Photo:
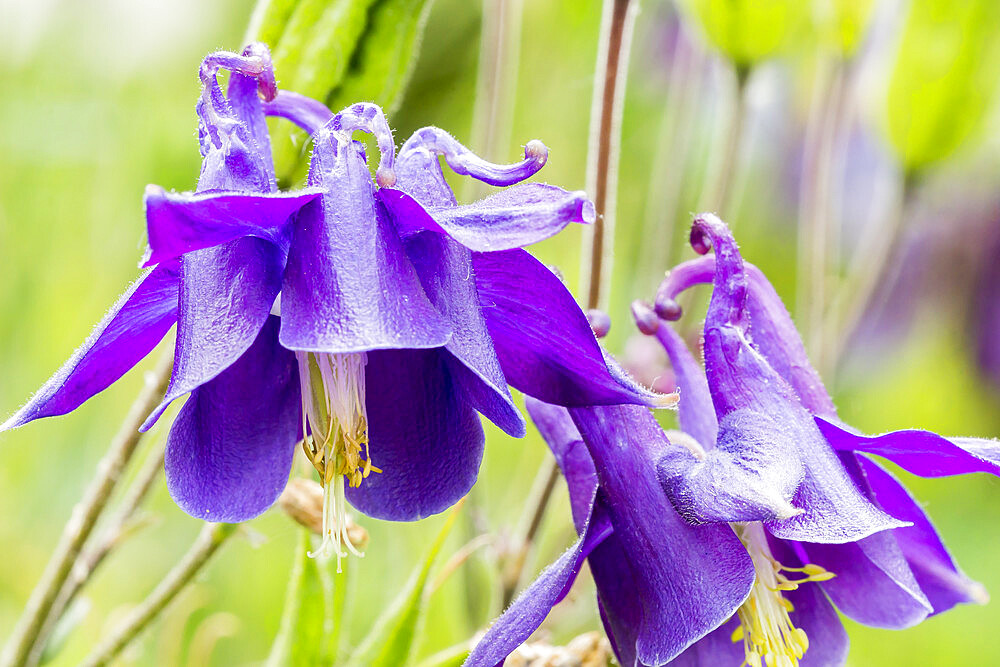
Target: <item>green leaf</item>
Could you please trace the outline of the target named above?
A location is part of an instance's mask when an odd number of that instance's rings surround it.
[[[271,650],[267,663],[268,667],[330,664],[335,656],[338,646],[348,584],[346,578],[352,570],[349,566],[346,573],[337,576],[336,581],[330,571],[330,561],[311,558],[307,555],[311,548],[311,533],[302,528],[294,560],[279,631]]]
[[[448,648],[425,659],[418,663],[417,667],[461,667],[470,653],[472,648],[472,640],[466,640],[461,643]]]
[[[993,0],[914,0],[911,4],[899,52],[888,90],[887,111],[888,133],[892,145],[906,173],[912,174],[948,157],[978,130],[993,100],[1000,71],[998,67],[998,33],[1000,29],[1000,4]]]
[[[422,621],[426,606],[425,591],[430,571],[458,515],[461,503],[451,511],[422,564],[417,567],[407,584],[358,647],[347,664],[352,667],[398,667],[408,664],[411,659],[419,626]]]
[[[748,69],[763,60],[774,56],[784,48],[806,19],[810,4],[801,0],[687,0],[686,5],[702,28],[708,40],[734,63],[738,69]]]
[[[279,35],[271,45],[276,77],[280,88],[324,101],[340,83],[352,59],[368,23],[368,11],[375,0],[299,0],[289,14]],[[285,131],[272,134],[272,149],[277,174],[285,181],[301,170],[300,163],[303,159],[308,138],[305,133],[286,124],[273,124],[271,128],[284,127]],[[269,26],[261,25],[262,34],[270,30]]]
[[[244,42],[260,41],[266,44],[272,49],[276,46],[300,0],[259,0],[253,12]]]
[[[369,26],[360,42],[360,46],[350,67],[340,86],[332,93],[328,100],[330,108],[336,111],[358,101],[373,101],[384,109],[387,114],[393,113],[400,103],[414,66],[432,0],[379,0],[371,10]]]

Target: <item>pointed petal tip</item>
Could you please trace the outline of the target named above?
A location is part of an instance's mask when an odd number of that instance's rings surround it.
[[[970,579],[968,583],[968,588],[966,592],[970,600],[970,602],[979,605],[987,605],[990,601],[991,597],[984,585],[979,582]]]
[[[0,425],[0,433],[6,432],[20,427],[29,421],[23,418],[22,413],[23,410],[18,410]]]

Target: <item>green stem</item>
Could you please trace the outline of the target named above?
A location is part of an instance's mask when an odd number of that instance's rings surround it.
[[[751,72],[747,67],[739,66],[732,72],[735,78],[734,97],[724,139],[723,150],[716,164],[713,176],[704,191],[699,208],[714,211],[733,228],[735,220],[730,219],[735,211],[730,210],[733,186],[741,161],[741,151],[747,106],[747,85]]]
[[[511,122],[515,107],[523,9],[523,0],[483,0],[483,23],[477,79],[477,88],[473,119],[472,145],[484,158],[502,161],[511,140]],[[476,198],[486,191],[486,185],[474,179],[466,179],[466,194],[468,199]]]
[[[82,499],[75,507],[41,579],[34,589],[20,618],[0,657],[0,667],[21,667],[26,664],[46,620],[84,544],[109,501],[124,468],[131,458],[144,435],[137,430],[163,397],[170,375],[173,358],[171,354],[164,357],[154,370],[147,374],[144,387],[134,402],[107,452],[98,464],[97,471]]]
[[[206,523],[202,529],[192,547],[145,600],[129,614],[108,638],[99,644],[81,664],[85,667],[99,667],[107,664],[132,642],[147,625],[162,612],[177,595],[205,565],[222,544],[237,530],[239,524],[216,524]]]
[[[836,163],[835,150],[839,137],[840,119],[845,112],[846,82],[845,62],[838,60],[820,57],[803,153],[803,163],[799,202],[798,260],[796,306],[799,322],[804,328],[810,355],[821,369],[820,356],[823,352],[823,318],[826,310],[827,286],[831,252],[832,194]]]
[[[71,573],[54,602],[27,662],[30,667],[39,664],[50,637],[63,614],[109,553],[137,528],[135,520],[139,508],[163,470],[165,441],[161,441],[155,451],[150,453],[136,477],[121,505],[112,517],[108,526],[100,535],[100,539],[83,550],[73,565]]]

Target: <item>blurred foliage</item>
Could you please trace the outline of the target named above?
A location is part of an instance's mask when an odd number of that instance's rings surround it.
[[[350,566],[335,580],[331,569],[334,561],[310,558],[308,554],[314,550],[311,533],[302,528],[291,571],[279,629],[266,664],[270,667],[297,667],[332,663],[337,655],[346,602],[347,578],[354,573]]]
[[[975,136],[994,100],[1000,73],[1000,4],[993,0],[912,0],[894,70],[888,88],[888,130],[892,145],[905,171],[917,172],[948,157],[966,141]]]
[[[773,56],[787,46],[794,35],[804,27],[809,15],[810,4],[799,0],[687,0],[687,4],[703,29],[710,42],[723,53],[739,68],[747,69],[759,62]]]
[[[843,57],[849,57],[855,53],[861,45],[864,38],[873,12],[876,6],[875,0],[829,0],[825,2],[818,2],[816,13],[821,33]]]
[[[0,411],[10,413],[63,362],[137,272],[143,239],[142,192],[147,182],[181,190],[194,188],[199,164],[194,112],[198,89],[197,66],[204,54],[216,48],[240,49],[251,0],[138,2],[53,0],[0,6],[0,80],[0,285]],[[682,242],[698,198],[705,161],[720,130],[718,63],[699,49],[688,80],[695,112],[684,154],[657,140],[662,123],[676,120],[676,108],[664,108],[676,51],[676,14],[662,2],[647,0],[637,29],[624,118],[610,348],[620,355],[634,343],[627,304],[635,297],[647,297],[667,266],[636,272],[645,247],[673,237],[673,257],[686,260],[694,255]],[[1000,397],[985,385],[969,355],[971,330],[962,324],[970,296],[953,278],[970,260],[933,269],[935,283],[947,297],[936,302],[920,292],[900,295],[922,313],[883,346],[861,338],[851,348],[864,356],[831,382],[843,419],[871,433],[907,425],[967,436],[1000,433]],[[140,368],[69,416],[41,421],[0,437],[0,636],[11,629],[108,441],[142,382]],[[279,631],[290,577],[300,559],[300,528],[276,511],[248,524],[261,540],[234,540],[120,662],[144,665],[241,665],[262,663]],[[599,2],[540,0],[525,4],[518,96],[509,144],[490,160],[517,160],[526,141],[541,138],[551,150],[540,179],[572,189],[583,187],[591,90],[600,13]],[[747,258],[766,272],[786,301],[795,293],[795,202],[804,112],[798,100],[811,68],[790,67],[812,47],[808,44],[761,68],[752,85],[745,169],[737,181],[736,232]],[[482,531],[498,536],[496,545],[478,552],[431,596],[412,655],[418,662],[464,642],[499,613],[495,563],[520,515],[545,447],[535,432],[516,442],[487,424],[488,442],[479,480],[441,553],[442,561]],[[437,0],[429,10],[423,47],[392,124],[400,140],[422,125],[436,124],[469,141],[480,21],[478,2]],[[70,666],[178,561],[201,525],[176,507],[160,482],[148,508],[160,521],[122,544],[83,593],[90,608],[51,665]],[[357,517],[371,535],[366,557],[346,563],[351,574],[334,580],[352,603],[339,628],[345,654],[356,648],[406,584],[411,569],[431,548],[445,516],[398,524]],[[1000,664],[1000,645],[993,641],[1000,604],[964,606],[898,633],[850,625],[853,665]],[[899,473],[933,518],[957,562],[996,595],[1000,588],[1000,481],[985,475],[927,481]],[[921,131],[940,164],[941,187],[933,188],[934,225],[950,228],[968,215],[967,200],[1000,193],[999,129],[989,86],[976,90],[978,128],[965,129],[959,154],[950,128]],[[874,185],[896,162],[871,127],[859,122],[852,133],[841,221],[845,256],[879,201]],[[995,43],[985,30],[993,11],[958,2],[937,4],[943,17],[934,30],[959,35],[965,46],[941,43],[930,32],[906,51],[961,50],[963,67],[985,72]],[[599,626],[592,583],[584,576],[542,627],[555,644]],[[562,484],[526,567],[534,574],[576,539]],[[574,227],[532,249],[543,260],[576,277],[580,229]],[[671,211],[657,209],[665,182],[649,183],[655,156],[665,150],[671,159],[666,179],[679,179],[680,197]],[[860,90],[863,105],[883,102],[892,62],[863,61],[872,81]],[[912,66],[897,100],[940,85],[937,66]],[[894,49],[905,15],[897,15],[898,26],[881,26],[870,58]],[[638,230],[649,206],[657,213],[655,230],[644,236]],[[955,237],[965,250],[976,250],[975,236],[964,227]],[[274,0],[271,12],[291,18],[292,3]],[[150,436],[164,438],[174,408]],[[945,108],[959,128],[964,110]],[[909,101],[907,113],[925,113]],[[966,104],[950,92],[951,104]]]

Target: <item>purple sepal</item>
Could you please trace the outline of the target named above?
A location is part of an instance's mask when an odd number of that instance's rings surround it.
[[[526,423],[514,403],[498,360],[481,311],[475,282],[471,277],[472,270],[470,252],[449,238],[432,234],[421,234],[404,241],[405,248],[415,267],[428,298],[451,325],[452,335],[445,348],[452,358],[448,360],[454,378],[466,397],[477,410],[512,437],[523,437],[526,432]]]
[[[347,488],[347,498],[355,508],[374,518],[397,521],[413,521],[445,510],[467,494],[475,482],[482,458],[485,438],[478,415],[456,387],[446,364],[447,352],[433,350],[386,350],[369,352],[366,369],[366,402],[369,430],[369,450],[372,463],[384,472],[371,474],[356,488]]]
[[[972,603],[985,604],[989,597],[983,586],[967,577],[958,567],[948,552],[926,514],[919,504],[893,475],[876,463],[863,456],[857,457],[875,501],[892,512],[897,518],[910,522],[911,526],[896,529],[891,532],[903,554],[917,582],[933,608],[932,615],[946,611],[959,603]]]
[[[386,188],[379,189],[378,196],[393,216],[398,232],[404,237],[426,231],[446,234],[471,250],[479,252],[492,252],[518,248],[538,242],[556,234],[572,222],[591,223],[596,219],[593,205],[583,192],[570,192],[554,186],[534,183],[513,186],[472,204],[450,206],[424,207],[415,199],[401,190]]]
[[[453,333],[445,348],[452,357],[448,362],[454,379],[472,405],[495,424],[513,437],[522,437],[526,432],[526,423],[514,404],[482,314],[473,273],[470,251],[447,236],[431,233],[413,235],[404,241],[405,250],[414,266],[428,299],[449,322]],[[425,150],[412,150],[412,137],[401,151],[396,167],[398,186],[418,194],[422,201],[447,205],[454,204],[454,198],[441,174],[437,156]]]
[[[747,597],[754,580],[754,570],[746,551],[728,525],[690,526],[675,513],[655,477],[654,461],[672,446],[649,410],[635,405],[568,409],[593,459],[600,484],[599,496],[606,506],[615,531],[613,539],[618,542],[625,557],[615,568],[628,570],[635,582],[631,607],[642,609],[635,636],[635,655],[642,664],[662,665],[683,652],[687,647],[726,621]],[[605,591],[603,580],[594,572],[606,614],[628,605],[619,600],[610,605],[607,596],[616,589],[614,581]]]
[[[145,271],[116,302],[86,340],[26,404],[0,426],[0,431],[10,430],[39,418],[66,414],[115,382],[153,349],[176,321],[178,297],[178,269],[176,261]]]
[[[613,361],[606,357],[576,301],[556,275],[525,251],[514,249],[495,253],[473,253],[472,263],[483,314],[505,376],[510,385],[547,403],[571,406],[600,405],[631,403],[654,406],[662,402],[663,397],[635,384]]]
[[[570,589],[588,555],[614,531],[606,514],[596,511],[592,520],[588,517],[587,527],[576,543],[557,560],[543,570],[532,584],[524,590],[500,617],[496,619],[474,648],[464,663],[464,667],[499,667],[510,653],[528,639],[541,624],[553,606],[563,599]]]
[[[172,498],[188,514],[206,521],[233,523],[245,521],[259,515],[273,503],[286,484],[296,443],[301,437],[300,399],[296,360],[292,353],[278,345],[279,318],[273,317],[266,322],[257,339],[242,357],[211,381],[194,390],[175,420],[168,437],[165,465],[168,489]]]
[[[189,252],[223,244],[242,237],[251,236],[266,240],[287,251],[291,233],[290,224],[292,216],[306,204],[320,196],[319,189],[307,189],[288,193],[215,191],[194,193],[170,193],[154,186],[148,186],[144,197],[149,247],[143,261],[143,266],[151,266]]]
[[[171,380],[165,397],[139,430],[148,431],[172,401],[211,380],[242,356],[255,340],[268,317],[281,285],[284,256],[280,249],[258,238],[248,237],[219,246],[185,254],[181,259],[179,306],[175,359]]]
[[[912,429],[891,432],[876,436],[868,436],[856,433],[833,421],[817,416],[815,421],[823,435],[835,450],[861,452],[886,458],[909,472],[924,477],[938,477],[979,472],[984,472],[1000,476],[1000,441],[980,438],[946,438],[928,431]]]
[[[691,234],[692,246],[703,253],[714,247],[716,257],[714,287],[706,319],[704,351],[707,377],[719,424],[718,442],[701,461],[680,452],[662,460],[659,472],[669,496],[683,516],[696,521],[766,520],[772,534],[787,539],[827,543],[848,542],[904,524],[883,513],[860,493],[815,425],[812,418],[788,384],[751,343],[747,336],[750,320],[746,306],[749,288],[741,257],[729,230],[717,217],[707,214],[696,218]]]
[[[836,415],[835,407],[818,374],[810,363],[801,339],[787,310],[771,284],[755,265],[744,261],[744,266],[748,287],[745,303],[749,322],[747,335],[754,346],[781,377],[790,384],[805,407],[814,414]],[[709,255],[682,263],[671,270],[657,291],[656,310],[664,319],[677,320],[680,315],[675,299],[679,294],[693,285],[712,282],[715,275],[715,256]]]

